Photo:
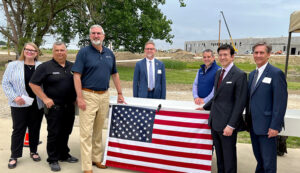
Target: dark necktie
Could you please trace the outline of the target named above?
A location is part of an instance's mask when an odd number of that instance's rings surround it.
[[[224,74],[225,70],[226,69],[223,69],[220,76],[218,81],[217,88],[218,89],[223,79]]]
[[[250,89],[251,93],[252,94],[256,85],[256,83],[258,76],[258,70],[256,70],[254,76],[254,77],[251,84],[251,91]]]

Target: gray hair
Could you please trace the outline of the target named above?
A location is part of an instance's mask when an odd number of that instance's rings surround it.
[[[154,44],[153,40],[150,40],[146,42],[145,45],[146,48],[146,45],[151,44],[155,47],[155,42]]]
[[[212,58],[214,55],[214,54],[212,50],[210,49],[205,49],[202,53],[208,52],[209,53],[210,51]]]
[[[252,48],[253,53],[255,49],[257,46],[265,46],[267,51],[267,53],[271,53],[272,49],[272,46],[266,42],[260,42],[256,43]]]
[[[104,29],[103,29],[101,25],[95,24],[96,25],[92,25],[89,30],[89,34],[91,34],[91,30],[94,28],[101,28],[102,30],[103,35],[105,35]]]
[[[57,41],[53,43],[53,47],[51,48],[54,48],[54,46],[58,46],[63,45],[66,47],[67,47],[65,43],[61,41]]]

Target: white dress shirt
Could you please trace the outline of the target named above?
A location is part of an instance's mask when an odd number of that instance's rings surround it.
[[[255,85],[260,78],[266,67],[268,63],[267,61],[267,63],[260,67],[261,68],[256,67],[256,68],[258,71],[257,81],[255,81]]]

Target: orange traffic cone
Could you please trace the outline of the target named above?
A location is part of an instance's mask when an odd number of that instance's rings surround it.
[[[28,128],[26,131],[24,142],[24,147],[29,147],[29,137]]]

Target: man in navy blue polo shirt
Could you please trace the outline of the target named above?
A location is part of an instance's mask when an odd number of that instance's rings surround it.
[[[204,64],[201,65],[200,68],[197,73],[193,86],[193,95],[195,104],[199,105],[202,104],[207,103],[213,96],[213,90],[214,82],[216,71],[220,68],[216,63],[214,55],[212,50],[211,49],[207,49],[203,51],[203,60]]]
[[[77,98],[76,100],[79,108],[80,126],[81,159],[82,163],[82,170],[86,173],[92,173],[92,165],[94,165],[105,170],[106,166],[101,164],[103,152],[102,141],[102,132],[103,124],[108,113],[109,107],[109,94],[108,90],[109,86],[110,76],[112,77],[114,84],[118,93],[118,103],[125,103],[124,100],[121,89],[119,75],[117,71],[115,57],[112,51],[102,45],[105,35],[103,28],[99,25],[94,25],[90,27],[89,34],[91,45],[83,48],[78,52],[75,63],[72,69],[74,73],[74,81]]]

